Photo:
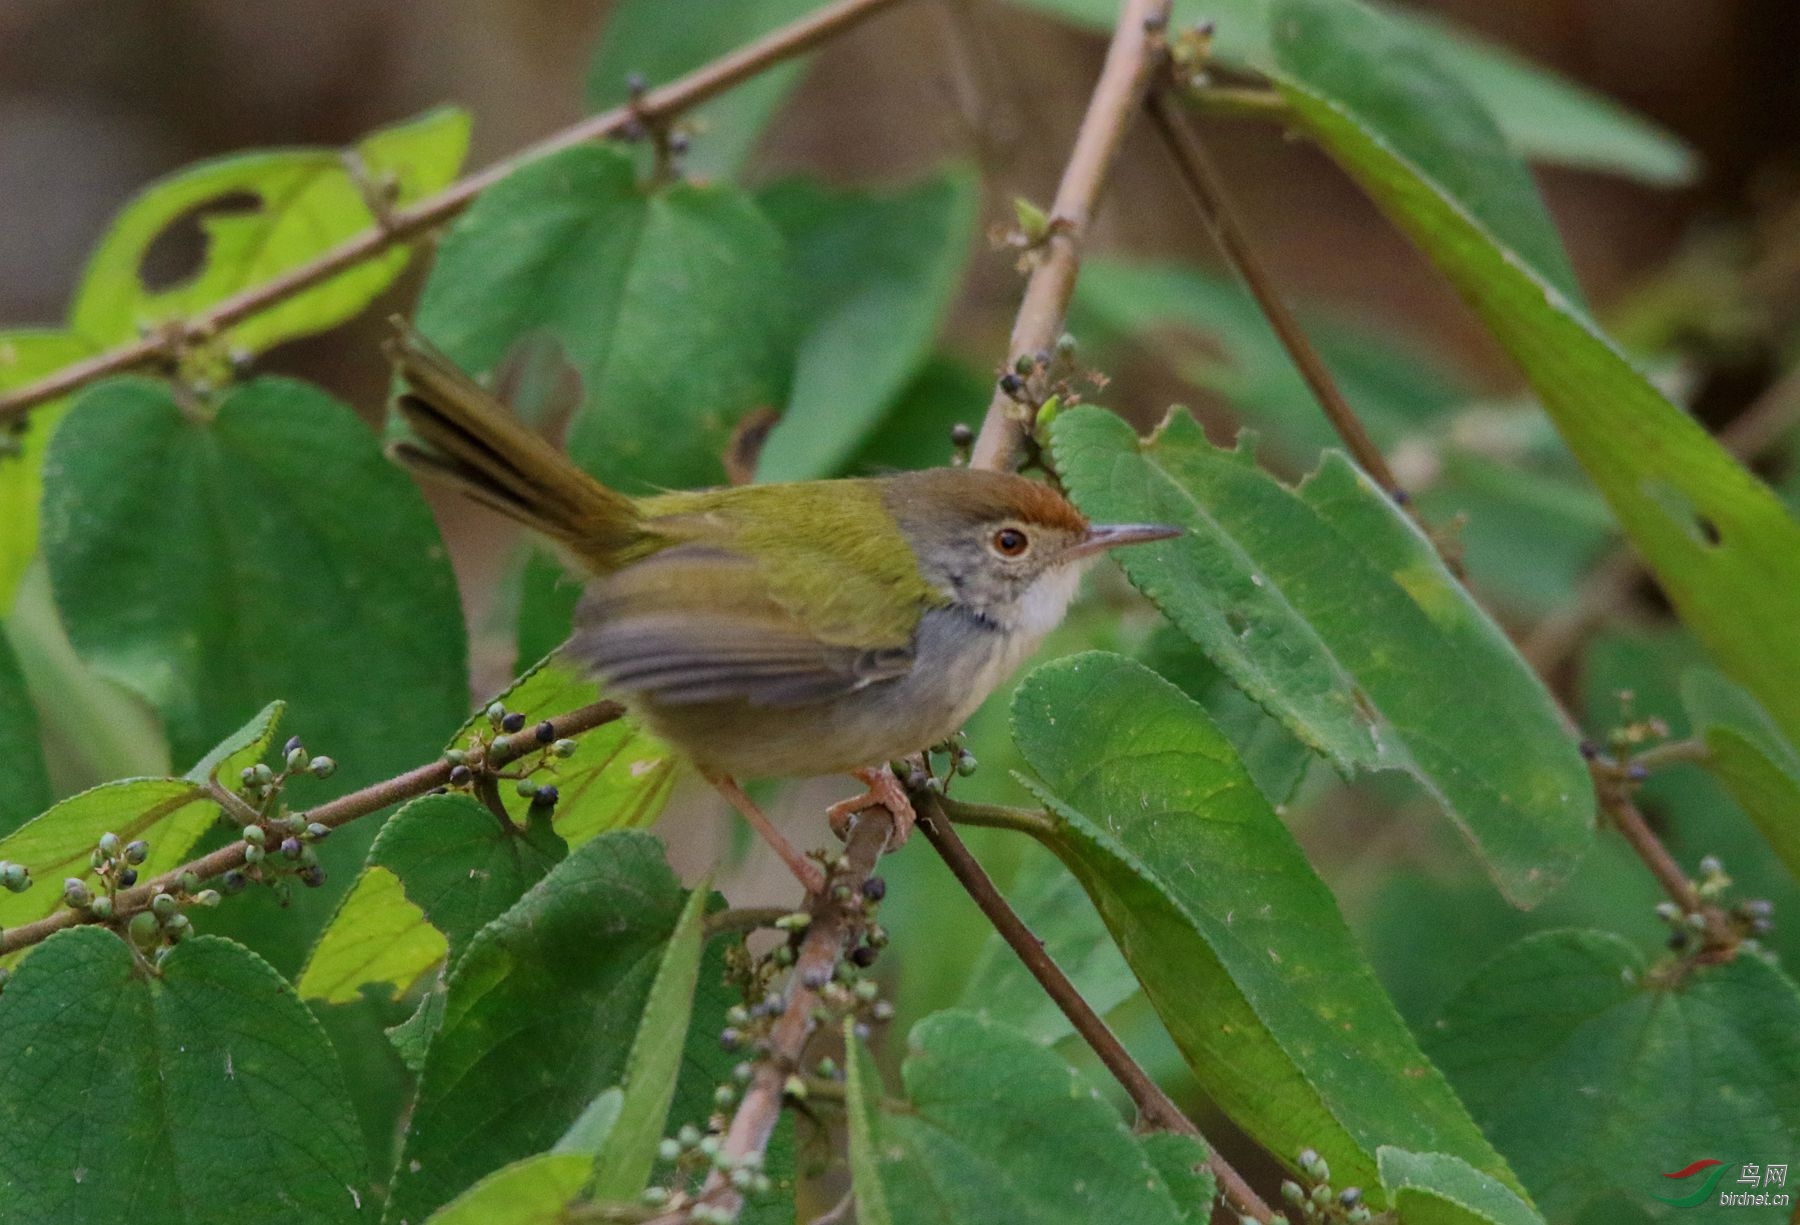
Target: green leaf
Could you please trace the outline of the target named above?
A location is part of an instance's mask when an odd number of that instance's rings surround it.
[[[591,1171],[591,1160],[584,1153],[546,1152],[518,1160],[484,1177],[452,1201],[430,1215],[427,1225],[562,1225],[567,1220],[565,1209],[569,1202],[576,1199]]]
[[[444,238],[417,315],[418,327],[460,364],[475,371],[493,368],[517,337],[542,329],[560,340],[583,381],[583,406],[569,427],[568,452],[604,482],[632,493],[721,483],[723,456],[738,418],[754,408],[784,403],[792,367],[793,333],[788,270],[782,237],[747,196],[731,188],[678,183],[649,189],[638,184],[630,157],[615,147],[584,146],[532,162],[484,193]]]
[[[616,1117],[594,1159],[595,1178],[589,1194],[597,1201],[629,1199],[644,1189],[657,1158],[657,1150],[676,1087],[689,1028],[702,957],[703,921],[710,894],[710,881],[704,881],[692,891],[666,947],[644,1005],[622,1081],[623,1095]]]
[[[1191,1221],[1158,1170],[1171,1154],[1160,1145],[1156,1161],[1109,1104],[1058,1057],[1017,1032],[971,1013],[948,1012],[931,1015],[913,1029],[903,1070],[908,1103],[892,1109],[878,1105],[879,1084],[860,1052],[852,1060],[856,1080],[846,1095],[852,1126],[852,1169],[858,1200],[881,1205],[871,1218],[905,1223],[1003,1221],[1031,1225],[1119,1220],[1139,1225]],[[1204,1152],[1192,1141],[1185,1142],[1191,1160],[1204,1160]]]
[[[91,926],[59,933],[32,953],[0,998],[0,1127],[9,1138],[0,1165],[8,1219],[22,1221],[153,1221],[161,1225],[234,1225],[241,1222],[308,1225],[365,1220],[359,1198],[367,1186],[367,1157],[336,1058],[318,1024],[268,964],[232,942],[203,936],[176,947],[147,974],[121,939]]]
[[[864,1043],[855,1038],[853,1021],[847,1018],[842,1025],[846,1064],[845,1106],[848,1158],[859,1225],[895,1225],[881,1173],[880,1128],[879,1110],[882,1103],[883,1089],[879,1072]]]
[[[286,703],[278,699],[269,703],[240,728],[223,739],[203,756],[184,776],[185,780],[202,785],[223,778],[228,786],[235,785],[244,768],[260,762],[279,727]]]
[[[652,86],[664,84],[750,42],[816,8],[816,0],[735,0],[725,5],[712,0],[622,0],[613,8],[589,69],[587,97],[595,111],[623,104],[628,100],[627,80],[636,73]],[[683,167],[704,177],[731,177],[748,157],[765,127],[798,82],[803,62],[781,63],[732,88],[728,95],[684,114],[680,122],[696,134],[690,151],[681,159]]]
[[[1371,482],[1334,451],[1302,485],[1290,490],[1256,467],[1247,448],[1229,452],[1212,447],[1191,417],[1177,411],[1154,439],[1141,443],[1128,424],[1096,407],[1061,413],[1052,429],[1055,464],[1074,500],[1096,521],[1174,523],[1189,530],[1175,541],[1121,551],[1118,560],[1132,581],[1240,687],[1342,771],[1400,769],[1418,780],[1472,842],[1507,897],[1520,906],[1537,903],[1571,872],[1592,842],[1593,794],[1586,770],[1552,700],[1507,639],[1441,564],[1430,544]]]
[[[1425,56],[1472,93],[1492,115],[1511,146],[1530,158],[1627,176],[1661,187],[1689,182],[1698,170],[1695,155],[1680,139],[1602,96],[1489,42],[1413,8],[1332,0],[1333,4],[1360,18],[1379,11],[1394,29],[1403,32],[1417,55]],[[1230,67],[1260,71],[1268,65],[1274,0],[1179,0],[1175,7],[1174,29],[1205,19],[1216,22],[1215,56]],[[1015,0],[1098,29],[1112,30],[1118,9],[1108,0]]]
[[[1310,1145],[1327,1156],[1339,1183],[1376,1186],[1376,1147],[1391,1142],[1455,1154],[1502,1179],[1510,1176],[1382,993],[1327,889],[1242,767],[1230,745],[1193,702],[1142,666],[1117,656],[1089,652],[1045,665],[1029,676],[1014,699],[1014,734],[1056,822],[1048,842],[1085,886],[1162,1020],[1212,1100],[1270,1153],[1288,1155]]]
[[[101,383],[82,396],[55,437],[46,468],[45,549],[58,605],[77,649],[95,669],[146,695],[163,714],[176,760],[195,760],[275,697],[288,701],[288,726],[342,763],[335,785],[349,789],[417,764],[461,717],[467,693],[464,637],[454,580],[428,510],[410,481],[385,460],[371,435],[348,409],[309,385],[263,378],[229,392],[213,421],[194,420],[177,406],[166,386],[137,378]]]
[[[53,797],[41,747],[36,713],[17,661],[4,635],[0,635],[0,758],[6,762],[5,770],[0,770],[0,836],[9,834],[31,816],[50,806]]]
[[[0,617],[11,607],[19,584],[37,549],[39,530],[39,505],[42,495],[41,468],[50,437],[66,408],[67,400],[59,400],[35,407],[25,419],[24,431],[8,438],[6,428],[0,426],[0,522],[7,526],[0,534]],[[71,333],[32,329],[0,331],[0,391],[8,391],[34,381],[93,354],[94,346]]]
[[[605,830],[640,827],[653,821],[667,801],[675,763],[665,747],[622,718],[582,735],[571,758],[556,759],[549,774],[561,793],[548,828],[511,787],[501,787],[501,801],[520,835],[505,835],[492,813],[464,797],[426,797],[395,816],[371,850],[369,864],[313,948],[297,984],[303,996],[340,1002],[357,997],[366,986],[381,985],[390,997],[408,987],[482,925],[512,905],[561,856],[560,845],[577,846]],[[497,699],[533,724],[599,700],[598,686],[553,657],[530,669]],[[449,742],[460,747],[477,728],[492,730],[479,710]],[[426,805],[414,816],[401,820],[416,805]]]
[[[1404,1225],[1543,1225],[1542,1218],[1510,1189],[1456,1157],[1438,1153],[1416,1153],[1384,1145],[1378,1151],[1381,1181]]]
[[[506,1163],[551,1147],[596,1095],[623,1080],[630,1035],[636,1031],[665,949],[683,911],[683,897],[655,839],[642,834],[615,831],[580,846],[511,909],[481,930],[452,971],[443,1025],[431,1042],[406,1142],[398,1164],[385,1220],[420,1221],[470,1183]]]
[[[0,891],[0,929],[45,917],[61,905],[61,882],[68,877],[96,880],[89,858],[102,834],[113,831],[123,840],[145,839],[151,844],[148,859],[137,869],[144,881],[181,864],[192,845],[214,820],[218,810],[202,787],[179,779],[134,779],[105,784],[67,798],[22,825],[0,841],[0,859],[20,863],[29,868],[35,885],[19,895]]]
[[[1181,1215],[1177,1219],[1189,1225],[1207,1225],[1213,1218],[1212,1206],[1218,1191],[1215,1178],[1208,1165],[1206,1147],[1190,1137],[1170,1132],[1153,1132],[1141,1136],[1140,1142],[1151,1162],[1162,1177]]]
[[[967,265],[979,200],[978,179],[968,168],[959,167],[904,189],[880,194],[832,190],[807,179],[788,180],[760,193],[759,202],[792,247],[797,281],[806,287],[799,354],[787,407],[763,450],[757,478],[770,482],[820,478],[836,474],[925,362]]]
[[[936,467],[948,464],[952,456],[951,432],[956,424],[979,425],[992,390],[992,382],[958,362],[942,355],[930,357],[842,470],[848,475],[879,475],[897,470]]]
[[[1746,812],[1791,874],[1800,880],[1800,755],[1784,738],[1760,706],[1744,690],[1710,670],[1692,670],[1682,680],[1682,698],[1696,734],[1704,740],[1707,751],[1704,767],[1721,781]]]
[[[1754,693],[1791,740],[1800,739],[1800,640],[1790,630],[1800,622],[1800,527],[1774,495],[1640,374],[1563,290],[1560,266],[1544,267],[1541,252],[1496,218],[1459,172],[1466,150],[1421,121],[1395,139],[1396,109],[1418,107],[1422,98],[1446,114],[1468,112],[1472,105],[1451,79],[1416,61],[1396,61],[1384,35],[1318,0],[1283,0],[1276,53],[1282,88],[1300,121],[1444,272],[1521,368],[1577,459],[1593,479],[1686,624],[1696,631],[1725,672]],[[1396,77],[1378,90],[1363,86],[1377,76]]]
[[[94,252],[71,309],[71,327],[94,344],[106,345],[134,337],[140,325],[187,317],[240,292],[273,280],[377,223],[351,165],[359,163],[368,190],[379,196],[386,181],[394,204],[406,205],[450,183],[467,152],[469,121],[464,111],[444,108],[368,136],[350,151],[315,149],[249,153],[198,163],[150,186],[124,209]],[[226,333],[232,345],[258,352],[286,339],[326,330],[356,315],[394,280],[408,260],[409,248],[398,245],[229,328]],[[198,223],[207,245],[198,267],[171,285],[149,285],[147,259],[158,240],[183,223]]]
[[[1485,1131],[1508,1157],[1550,1221],[1571,1219],[1596,1200],[1659,1209],[1653,1198],[1693,1190],[1693,1183],[1671,1183],[1662,1176],[1699,1158],[1760,1161],[1800,1149],[1800,991],[1778,971],[1751,953],[1719,965],[1683,966],[1667,959],[1653,966],[1616,935],[1592,931],[1559,931],[1530,936],[1502,952],[1452,1000],[1430,1033],[1430,1051],[1458,1088]]]

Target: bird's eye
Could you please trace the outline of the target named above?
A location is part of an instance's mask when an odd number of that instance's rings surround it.
[[[995,552],[1004,557],[1015,558],[1024,554],[1029,546],[1029,540],[1025,533],[1015,528],[1008,527],[997,530],[992,539],[992,546]]]

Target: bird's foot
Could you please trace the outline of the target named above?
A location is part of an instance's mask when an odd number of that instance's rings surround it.
[[[819,896],[825,892],[826,880],[823,870],[799,852],[774,825],[734,779],[727,776],[709,777],[708,780],[779,856],[810,895]]]
[[[847,839],[852,820],[859,813],[878,806],[886,809],[892,816],[895,827],[888,844],[888,850],[896,850],[906,842],[916,822],[916,814],[904,789],[889,765],[854,770],[851,774],[868,788],[864,794],[832,805],[827,809],[827,818],[834,833],[841,839]]]

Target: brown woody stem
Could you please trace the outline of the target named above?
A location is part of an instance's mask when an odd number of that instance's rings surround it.
[[[1009,342],[1008,365],[1054,347],[1061,334],[1079,270],[1082,245],[1109,172],[1131,120],[1137,115],[1163,57],[1163,31],[1167,24],[1171,0],[1125,0],[1107,56],[1053,202],[1049,228],[1022,297]],[[1015,464],[1030,425],[1025,408],[1003,390],[995,391],[969,459],[972,467],[1006,471]]]
[[[1133,1101],[1143,1120],[1158,1129],[1173,1131],[1205,1141],[1198,1128],[1139,1065],[1011,907],[961,839],[937,795],[917,789],[910,794],[919,816],[918,825],[961,885]],[[1233,1211],[1265,1223],[1273,1219],[1270,1208],[1215,1148],[1208,1143],[1208,1163]]]
[[[443,758],[300,813],[309,822],[333,828],[447,785],[452,764]],[[113,923],[149,906],[157,892],[175,888],[184,873],[192,872],[204,881],[245,865],[248,844],[241,840],[193,860],[150,881],[115,894]],[[59,931],[93,921],[87,912],[63,908],[44,918],[0,933],[0,956],[39,943]],[[550,720],[556,738],[574,737],[620,718],[624,712],[620,704],[602,700]],[[530,736],[513,736],[497,742],[488,754],[491,765],[504,765],[540,748]]]

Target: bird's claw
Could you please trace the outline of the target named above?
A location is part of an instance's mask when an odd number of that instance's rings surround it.
[[[831,805],[827,810],[827,818],[831,828],[840,840],[847,840],[851,825],[856,815],[873,807],[886,808],[893,818],[894,829],[888,843],[888,850],[896,850],[906,842],[916,822],[916,815],[904,788],[888,765],[854,771],[853,776],[868,788],[864,794]]]

